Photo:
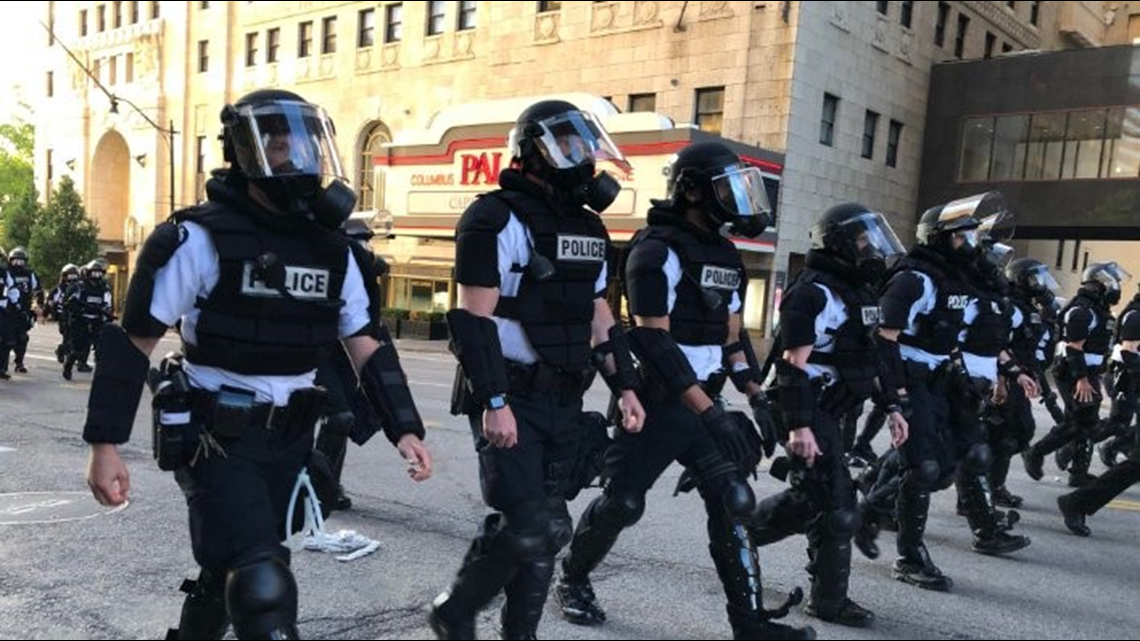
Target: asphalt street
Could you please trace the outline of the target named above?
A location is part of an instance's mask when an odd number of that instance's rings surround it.
[[[64,382],[53,353],[58,337],[54,324],[34,329],[26,374],[0,384],[0,639],[157,639],[176,623],[181,604],[180,581],[197,573],[190,553],[184,500],[170,475],[158,470],[150,456],[148,393],[136,422],[134,437],[122,450],[131,473],[131,504],[114,512],[98,506],[86,491],[84,471],[87,448],[80,437],[91,375]],[[815,622],[821,638],[1140,638],[1140,489],[1134,488],[1089,521],[1094,536],[1085,540],[1067,533],[1054,500],[1067,489],[1050,459],[1044,482],[1032,483],[1015,460],[1011,488],[1027,498],[1019,529],[1033,538],[1033,546],[1008,558],[986,558],[970,551],[970,535],[964,519],[953,513],[953,491],[936,494],[927,539],[933,558],[956,582],[952,594],[929,593],[894,581],[890,575],[892,539],[882,538],[887,553],[877,562],[855,557],[850,595],[880,616],[873,630],[849,630]],[[404,462],[382,437],[348,451],[344,480],[355,507],[330,519],[329,530],[352,529],[381,541],[377,553],[346,563],[319,552],[296,551],[292,560],[300,587],[300,630],[306,638],[429,639],[424,607],[449,583],[483,514],[470,431],[465,422],[446,413],[454,362],[438,343],[402,342],[403,360],[428,429],[428,442],[435,456],[436,477],[419,485],[407,479]],[[593,581],[610,619],[602,628],[581,628],[562,621],[551,600],[539,632],[542,638],[583,639],[623,638],[730,639],[720,588],[706,546],[703,508],[696,495],[670,496],[680,468],[673,466],[652,492],[644,519],[623,536]],[[801,536],[761,550],[770,604],[793,586],[807,586],[805,542]],[[480,618],[480,637],[497,638],[496,607]],[[760,495],[779,491],[783,485],[763,473],[754,485]],[[599,383],[587,397],[588,405],[604,411],[606,397]],[[586,490],[570,508],[576,517],[598,491]],[[170,337],[160,345],[155,357],[178,346]],[[1038,407],[1039,435],[1046,429],[1047,414]],[[796,610],[788,619],[800,624],[808,620]]]

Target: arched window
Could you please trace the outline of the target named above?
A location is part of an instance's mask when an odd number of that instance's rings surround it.
[[[383,177],[378,172],[373,159],[380,152],[382,144],[391,141],[391,135],[389,129],[382,122],[376,121],[366,126],[360,138],[360,144],[358,150],[358,177],[356,182],[359,196],[357,206],[357,211],[368,210],[380,210],[385,209]]]

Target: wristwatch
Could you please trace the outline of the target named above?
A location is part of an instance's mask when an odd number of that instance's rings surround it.
[[[487,399],[484,405],[486,410],[497,410],[505,408],[507,405],[507,400],[504,394],[495,394]]]

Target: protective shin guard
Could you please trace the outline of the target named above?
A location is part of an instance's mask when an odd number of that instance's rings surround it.
[[[616,542],[622,530],[636,522],[641,516],[643,505],[614,505],[624,503],[622,498],[603,495],[592,502],[583,513],[570,544],[569,554],[563,560],[562,567],[564,576],[571,582],[584,581],[602,561]]]
[[[239,563],[227,573],[225,595],[226,606],[232,620],[237,639],[300,639],[297,627],[297,586],[290,569],[277,553],[261,552]]]
[[[196,581],[185,580],[180,589],[187,595],[183,604],[180,621],[178,627],[169,631],[167,640],[221,640],[224,636],[229,624],[225,601],[225,576],[203,569]]]
[[[504,587],[506,601],[501,612],[502,639],[535,639],[538,626],[542,616],[554,570],[554,557],[544,557],[539,559],[520,565],[511,581]]]

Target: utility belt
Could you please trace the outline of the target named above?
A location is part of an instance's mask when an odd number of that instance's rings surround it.
[[[216,438],[240,438],[249,429],[262,429],[280,432],[287,439],[305,432],[313,427],[324,411],[323,407],[327,392],[322,386],[297,390],[291,394],[287,406],[277,406],[271,403],[255,402],[255,392],[223,385],[217,393],[192,388],[190,392],[191,414],[195,421],[200,423]]]
[[[1063,357],[1055,358],[1052,369],[1055,379],[1071,379],[1070,370],[1067,359]],[[1088,375],[1090,379],[1099,375],[1104,370],[1105,364],[1099,365],[1086,364]],[[1105,356],[1105,362],[1109,360],[1109,356]]]
[[[579,401],[592,384],[596,375],[596,370],[589,365],[580,369],[565,369],[540,362],[533,364],[524,364],[508,360],[506,364],[509,393],[514,396],[529,398],[536,396],[553,396],[562,404],[569,404]]]
[[[919,362],[904,359],[908,388],[911,383],[920,383],[926,386],[933,395],[945,395],[956,375],[953,361],[948,359],[932,369]]]

